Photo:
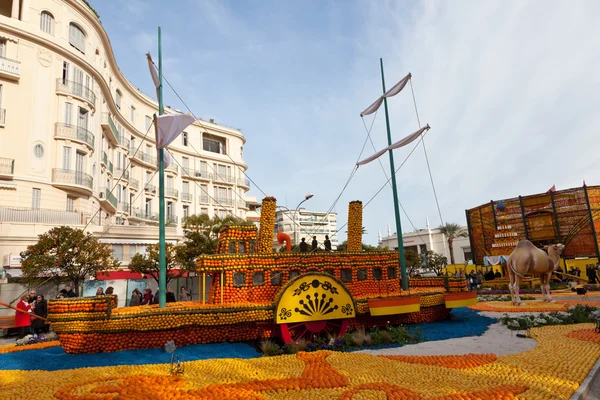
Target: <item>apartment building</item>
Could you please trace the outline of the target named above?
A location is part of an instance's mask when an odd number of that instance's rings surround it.
[[[158,240],[158,190],[157,155],[154,138],[153,115],[158,109],[157,102],[134,87],[120,71],[111,48],[109,39],[94,11],[83,0],[2,0],[0,4],[0,257],[5,268],[19,268],[19,253],[37,240],[37,235],[59,225],[68,225],[85,229],[113,246],[114,254],[126,264],[132,256]],[[243,147],[246,141],[241,131],[227,127],[212,120],[193,123],[169,148],[174,162],[165,170],[166,233],[168,242],[176,242],[182,238],[181,221],[189,215],[203,213],[224,217],[230,213],[245,219],[248,208],[244,195],[250,188],[244,172],[248,168],[243,159]],[[138,62],[145,64],[146,58],[140,53]],[[179,112],[166,107],[165,113]],[[18,276],[18,271],[13,270],[11,275]]]
[[[337,214],[333,212],[310,211],[303,208],[296,210],[281,210],[276,212],[275,227],[275,233],[282,232],[289,235],[293,244],[298,244],[303,237],[308,243],[310,248],[313,236],[316,236],[319,244],[319,248],[324,249],[323,243],[325,239],[325,235],[328,235],[332,245],[332,249],[335,250],[338,244],[337,225]],[[274,248],[279,249],[282,245],[275,241]]]

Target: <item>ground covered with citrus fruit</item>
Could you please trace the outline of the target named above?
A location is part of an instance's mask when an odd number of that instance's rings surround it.
[[[0,399],[62,399],[77,400],[124,399],[268,399],[478,399],[568,399],[579,386],[600,356],[600,334],[595,333],[592,324],[550,326],[531,329],[531,334],[539,343],[530,351],[509,355],[482,354],[435,356],[374,355],[363,353],[343,353],[324,351],[248,359],[232,358],[191,361],[184,363],[184,373],[179,376],[171,376],[168,364],[128,365],[44,371],[0,370]]]
[[[586,301],[578,299],[579,300],[557,300],[553,303],[545,302],[542,300],[527,300],[523,301],[524,305],[516,306],[509,301],[491,301],[481,302],[468,307],[471,309],[481,311],[502,312],[506,313],[523,312],[541,312],[564,311],[570,307],[578,304],[585,305],[592,307],[600,307],[600,301]]]

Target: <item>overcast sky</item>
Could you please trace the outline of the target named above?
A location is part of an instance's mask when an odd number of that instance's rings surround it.
[[[358,115],[382,93],[379,58],[383,58],[388,89],[410,71],[422,126],[428,122],[432,128],[424,139],[444,221],[465,224],[465,210],[489,201],[546,191],[555,183],[557,189],[600,184],[598,152],[600,123],[600,2],[596,1],[349,1],[294,1],[272,0],[224,1],[180,0],[169,4],[156,0],[92,0],[112,43],[120,69],[132,83],[150,95],[153,91],[144,55],[148,51],[157,54],[157,25],[163,28],[164,73],[197,116],[242,130],[247,140],[244,155],[249,168],[247,174],[269,195],[276,196],[279,204],[294,208],[308,191],[315,196],[305,204],[308,209],[328,210],[342,189],[358,157],[374,116],[362,118]],[[441,225],[421,144],[397,174],[400,200],[416,228],[424,228],[427,216],[433,228]],[[376,161],[359,169],[337,204],[338,228],[347,221],[347,202],[357,199],[367,201],[387,182],[381,167]],[[376,244],[378,229],[385,236],[388,224],[395,233],[393,195],[388,185],[364,210],[365,243]],[[409,87],[388,102],[393,142],[419,128]],[[371,134],[377,151],[387,145],[383,107],[375,118]],[[395,152],[396,167],[401,164],[416,143]],[[184,110],[171,91],[165,90],[166,104]],[[402,213],[403,232],[415,230]],[[389,177],[389,163],[387,155],[380,158]],[[263,194],[253,186],[249,193],[262,200]],[[368,142],[362,158],[375,152]],[[345,228],[340,231],[340,241],[345,240]]]

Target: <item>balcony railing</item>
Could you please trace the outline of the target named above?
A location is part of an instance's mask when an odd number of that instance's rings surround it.
[[[200,198],[200,203],[205,204],[210,204],[209,196],[204,194],[199,196]]]
[[[232,176],[228,175],[222,175],[215,173],[212,174],[212,179],[216,181],[226,183],[230,183],[234,184],[236,183],[236,179]]]
[[[139,182],[138,180],[134,178],[130,178],[129,181],[129,187],[130,189],[139,190]]]
[[[14,164],[15,160],[14,159],[4,158],[0,158],[0,175],[13,175],[14,173]]]
[[[96,96],[91,89],[80,83],[72,81],[64,81],[60,77],[57,81],[56,90],[65,93],[71,94],[84,99],[88,102],[95,108],[96,106]]]
[[[196,170],[192,168],[184,167],[182,167],[181,170],[182,177],[200,178],[207,179],[211,179],[209,174],[208,174],[206,170]]]
[[[124,180],[129,180],[129,171],[124,169],[116,168],[115,171],[115,177],[117,178],[121,177]]]
[[[156,168],[157,166],[157,161],[156,157],[138,150],[136,154],[136,148],[131,147],[129,151],[132,156],[136,159],[140,160],[148,164],[150,164]]]
[[[145,187],[145,191],[148,192],[156,193],[157,191],[157,189],[155,185],[151,184],[146,184]]]
[[[219,198],[218,199],[214,199],[213,204],[219,206],[233,206],[233,199]]]
[[[159,217],[158,213],[147,212],[138,208],[133,210],[132,215],[137,218],[150,221],[154,221],[158,222]]]
[[[166,215],[165,219],[165,223],[168,225],[177,225],[178,219],[178,217],[176,216],[170,215]]]
[[[9,59],[4,57],[0,57],[0,72],[2,72],[10,74],[19,77],[20,75],[20,62],[16,60]]]
[[[178,172],[178,165],[174,163],[172,163],[167,167],[164,169],[167,171],[172,171],[176,173]]]
[[[178,198],[178,190],[171,188],[167,187],[166,189],[165,187],[165,196],[174,198]]]
[[[92,176],[86,173],[80,171],[61,169],[53,169],[53,173],[52,180],[55,183],[83,186],[91,190],[93,187],[93,180]]]
[[[117,141],[117,143],[123,147],[128,148],[130,147],[130,143],[129,139],[126,139],[124,135],[121,133],[119,131],[111,116],[110,115],[106,113],[108,119],[108,123]]]
[[[128,213],[129,211],[129,203],[123,202],[119,202],[117,205],[117,210],[120,212]]]
[[[55,123],[55,137],[61,137],[78,140],[87,144],[93,149],[94,147],[95,137],[91,132],[86,129],[81,127],[63,123]]]
[[[182,192],[181,197],[181,199],[182,201],[191,202],[193,201],[193,195],[191,193],[187,192]]]
[[[110,161],[108,161],[108,165],[107,166],[110,173],[113,174],[113,163]]]
[[[246,178],[239,178],[237,184],[241,186],[251,187],[250,186],[250,180]]]
[[[3,126],[5,125],[6,114],[6,110],[2,108],[0,108],[0,125]]]
[[[82,214],[78,212],[74,212],[55,210],[39,209],[12,207],[0,207],[0,222],[33,223],[61,225],[82,225]]]
[[[99,195],[100,199],[108,201],[116,210],[117,207],[117,203],[118,203],[117,199],[111,192],[108,188],[100,188],[99,191]]]

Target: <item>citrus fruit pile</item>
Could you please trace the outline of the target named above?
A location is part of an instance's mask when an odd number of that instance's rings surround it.
[[[492,400],[517,398],[531,400],[554,399],[569,399],[581,383],[600,356],[600,344],[588,340],[592,335],[587,333],[593,328],[592,324],[535,327],[531,331],[539,345],[527,352],[503,356],[491,354],[473,354],[446,356],[380,356],[363,353],[343,353],[326,351],[250,359],[216,359],[186,362],[183,375],[174,376],[169,373],[169,364],[100,367],[49,371],[0,371],[0,399],[11,400],[33,398],[41,400],[158,399],[177,399],[182,400],[205,399],[376,399],[452,400],[473,399]]]
[[[554,303],[550,303],[539,300],[524,300],[525,305],[515,306],[510,302],[504,301],[497,301],[481,302],[468,307],[475,310],[510,313],[519,312],[540,312],[563,311],[569,307],[579,304],[587,305],[593,307],[600,307],[600,302],[594,301],[572,300],[558,300]]]
[[[348,252],[362,252],[362,231],[363,227],[362,222],[362,202],[357,200],[349,202],[348,215],[348,224],[347,247]]]
[[[260,221],[260,226],[265,227],[273,227],[275,223],[276,209],[276,199],[273,197],[265,197],[262,202]],[[261,229],[258,239],[257,253],[271,253],[273,248],[274,233],[274,229]]]

